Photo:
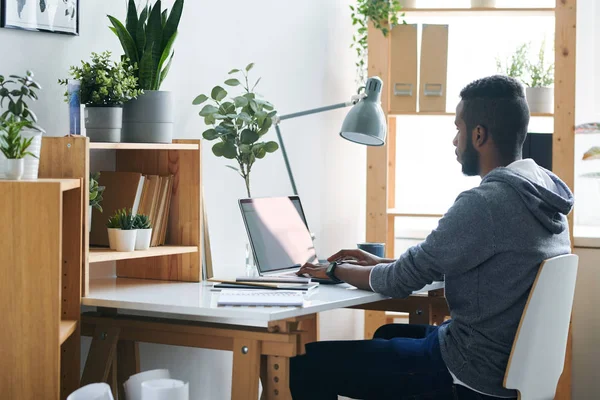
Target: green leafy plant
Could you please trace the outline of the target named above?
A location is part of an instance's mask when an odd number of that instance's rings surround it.
[[[111,61],[111,52],[107,51],[101,53],[92,53],[91,63],[83,61],[81,67],[71,66],[70,71],[70,75],[75,79],[81,81],[81,86],[80,93],[81,103],[90,106],[119,106],[128,101],[138,96],[143,92],[137,89],[137,79],[134,74],[135,70],[135,66],[130,64],[125,61],[115,62]],[[68,79],[60,80],[59,78],[59,83],[66,86],[68,83]],[[65,92],[65,102],[69,101],[68,92]]]
[[[90,175],[89,188],[89,205],[97,209],[101,212],[104,212],[100,204],[103,199],[102,193],[104,192],[105,188],[104,186],[99,186],[98,181],[100,174],[99,172]]]
[[[169,14],[167,10],[162,11],[161,0],[157,0],[153,6],[147,5],[138,13],[134,0],[129,0],[125,25],[113,16],[108,16],[113,26],[109,27],[119,39],[123,48],[125,55],[133,64],[137,64],[139,68],[136,72],[138,79],[138,84],[141,89],[148,90],[158,90],[166,77],[169,71],[174,54],[173,45],[177,36],[177,30],[181,18],[184,2],[183,0],[176,0]]]
[[[236,78],[227,79],[224,84],[233,87],[242,86],[245,93],[232,99],[226,100],[228,93],[222,86],[216,86],[212,89],[210,97],[202,93],[193,100],[193,105],[199,105],[209,100],[214,104],[205,105],[199,113],[204,119],[205,124],[214,126],[202,133],[205,140],[218,142],[211,149],[216,156],[238,161],[239,168],[232,166],[227,166],[237,172],[245,181],[248,197],[251,197],[250,184],[250,173],[256,160],[264,158],[266,154],[275,152],[279,147],[275,141],[258,142],[268,131],[272,124],[272,118],[277,114],[272,104],[258,97],[254,90],[261,79],[260,77],[250,88],[249,77],[249,72],[255,64],[251,63],[244,70],[232,69],[228,74],[241,76],[241,81]]]
[[[527,69],[529,63],[527,57],[528,52],[529,48],[529,44],[521,44],[511,56],[510,61],[508,61],[503,65],[500,59],[496,58],[497,71],[508,76],[522,81],[524,80]]]
[[[34,101],[38,99],[37,90],[41,90],[41,86],[34,79],[34,74],[30,71],[26,71],[26,76],[10,75],[8,80],[2,75],[0,75],[0,108],[7,106],[6,109],[0,116],[0,124],[11,116],[13,116],[15,120],[28,122],[27,128],[32,128],[44,133],[42,128],[37,125],[37,117],[27,104],[26,99]]]
[[[121,224],[120,219],[120,215],[118,211],[116,213],[110,217],[109,218],[106,226],[110,229],[120,229]]]
[[[399,0],[358,0],[355,6],[350,5],[352,25],[357,27],[357,31],[353,36],[353,40],[351,46],[357,52],[357,60],[355,64],[357,68],[357,82],[360,86],[365,83],[367,79],[367,64],[366,62],[368,54],[368,25],[369,21],[373,23],[374,27],[387,37],[392,27],[399,24],[398,16],[401,10]],[[400,16],[405,17],[404,12]],[[403,20],[403,24],[407,23]]]
[[[32,142],[33,138],[23,138],[20,133],[23,129],[31,126],[30,121],[20,120],[13,116],[11,116],[8,120],[4,120],[0,125],[0,150],[7,159],[21,159],[28,155],[30,155],[36,158],[38,157],[27,151]]]
[[[529,63],[528,67],[529,73],[529,81],[525,83],[532,87],[550,87],[554,82],[554,63],[547,63],[545,55],[545,39],[541,45],[538,54],[537,60],[533,63]]]
[[[152,227],[150,220],[148,216],[143,214],[137,214],[134,218],[134,223],[133,221],[134,229],[151,229]]]
[[[546,61],[545,50],[545,39],[541,44],[537,57],[534,61],[529,59],[529,52],[531,47],[531,43],[526,43],[519,45],[511,57],[510,61],[503,65],[499,58],[496,59],[497,68],[498,72],[519,80],[529,87],[550,87],[554,82],[554,63]]]

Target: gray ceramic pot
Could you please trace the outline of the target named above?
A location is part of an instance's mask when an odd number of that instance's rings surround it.
[[[90,139],[91,142],[120,142],[121,137],[122,119],[123,111],[122,107],[95,107],[85,106],[85,120],[86,134]]]
[[[148,143],[171,143],[173,136],[174,108],[172,93],[165,91],[145,91],[144,94],[124,105],[122,142]]]

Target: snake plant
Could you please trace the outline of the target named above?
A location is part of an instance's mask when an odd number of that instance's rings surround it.
[[[162,11],[161,0],[157,0],[153,6],[147,4],[139,14],[134,0],[129,0],[125,25],[113,16],[108,16],[113,26],[109,27],[119,38],[125,54],[132,64],[137,64],[138,84],[140,89],[147,90],[158,90],[169,71],[174,54],[172,50],[173,44],[177,36],[177,31],[183,8],[184,0],[176,0],[169,14],[167,10]]]

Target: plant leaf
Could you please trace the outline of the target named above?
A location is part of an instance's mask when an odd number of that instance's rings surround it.
[[[212,146],[212,148],[213,154],[218,157],[224,156],[223,155],[224,153],[225,143],[221,142],[219,142]]]
[[[174,42],[177,36],[177,32],[176,32],[167,43],[162,53],[158,66],[158,71],[160,74],[161,82],[160,81],[158,89],[160,88],[160,84],[168,72],[169,66],[163,70],[163,66],[168,57],[171,56],[171,60],[173,56],[171,53],[171,50]]]
[[[205,105],[199,113],[200,116],[205,116],[212,115],[218,112],[218,108],[216,106],[210,105]]]
[[[138,59],[141,60],[143,56],[144,51],[146,44],[146,21],[148,17],[148,7],[146,6],[142,11],[139,18],[138,23],[136,34],[136,46],[138,54]]]
[[[137,9],[135,4],[135,0],[129,0],[128,4],[126,20],[126,28],[132,38],[134,43],[136,42],[137,31],[138,21],[138,16]]]
[[[258,79],[254,85],[252,89],[253,92],[261,80],[262,79],[261,77],[259,78]]]
[[[235,171],[239,174],[241,175],[241,174],[238,168],[234,167],[230,165],[227,165],[225,166]]]
[[[255,63],[251,63],[247,65],[245,69],[247,72],[251,70],[253,68],[254,64]]]
[[[241,71],[237,69],[233,69],[227,74],[231,74],[229,75],[236,73],[240,72]]]
[[[259,139],[259,135],[255,132],[249,129],[245,129],[241,132],[241,136],[240,140],[242,144],[252,144],[258,140]]]
[[[229,86],[237,86],[241,84],[239,80],[237,79],[229,79],[225,81],[225,84]]]
[[[170,69],[175,52],[173,51],[169,60],[169,61],[165,67],[161,72],[161,75],[159,85],[159,89],[167,75],[170,70]]]
[[[216,86],[212,89],[211,94],[211,98],[217,101],[221,101],[222,100],[227,96],[227,92],[223,88],[219,86]]]
[[[206,95],[202,94],[201,94],[194,99],[192,103],[194,105],[198,105],[204,103],[208,98]]]
[[[164,27],[163,37],[163,41],[162,46],[165,47],[167,43],[173,35],[177,32],[180,21],[182,14],[184,2],[183,0],[176,0],[173,5],[170,14]]]
[[[248,105],[248,99],[244,97],[240,96],[235,98],[234,99],[234,103],[236,108],[239,108],[244,107]]]
[[[139,88],[147,90],[152,90],[153,75],[156,71],[153,64],[152,55],[152,51],[145,51],[139,65]]]
[[[213,115],[214,114],[210,114],[206,116],[205,115],[204,121],[205,125],[211,125],[215,124],[216,121]]]
[[[266,143],[265,144],[263,148],[264,148],[266,152],[272,153],[278,150],[279,148],[278,142],[270,141]]]
[[[109,15],[108,17],[114,27],[116,31],[117,36],[120,41],[126,56],[129,58],[132,63],[138,63],[138,54],[136,48],[135,43],[132,37],[127,30],[120,21],[113,17]]]
[[[600,147],[596,146],[594,146],[584,153],[582,160],[600,159]]]
[[[203,138],[210,141],[211,140],[217,139],[219,136],[219,135],[215,129],[209,129],[203,132]]]
[[[237,155],[237,151],[234,143],[230,141],[226,141],[224,144],[223,152],[223,156],[228,159],[234,159]]]
[[[162,55],[163,45],[162,47],[163,31],[161,17],[161,0],[157,0],[150,14],[147,25],[146,36],[147,41],[145,51],[151,53],[151,57],[153,70],[151,82],[149,87],[142,87],[142,89],[151,90],[157,90],[158,88],[159,73],[158,66]]]

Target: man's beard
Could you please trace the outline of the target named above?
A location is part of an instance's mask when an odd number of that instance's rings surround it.
[[[467,140],[466,144],[466,148],[461,157],[462,171],[466,176],[475,176],[479,175],[480,170],[479,163],[479,153],[475,149],[472,143],[472,140]]]

